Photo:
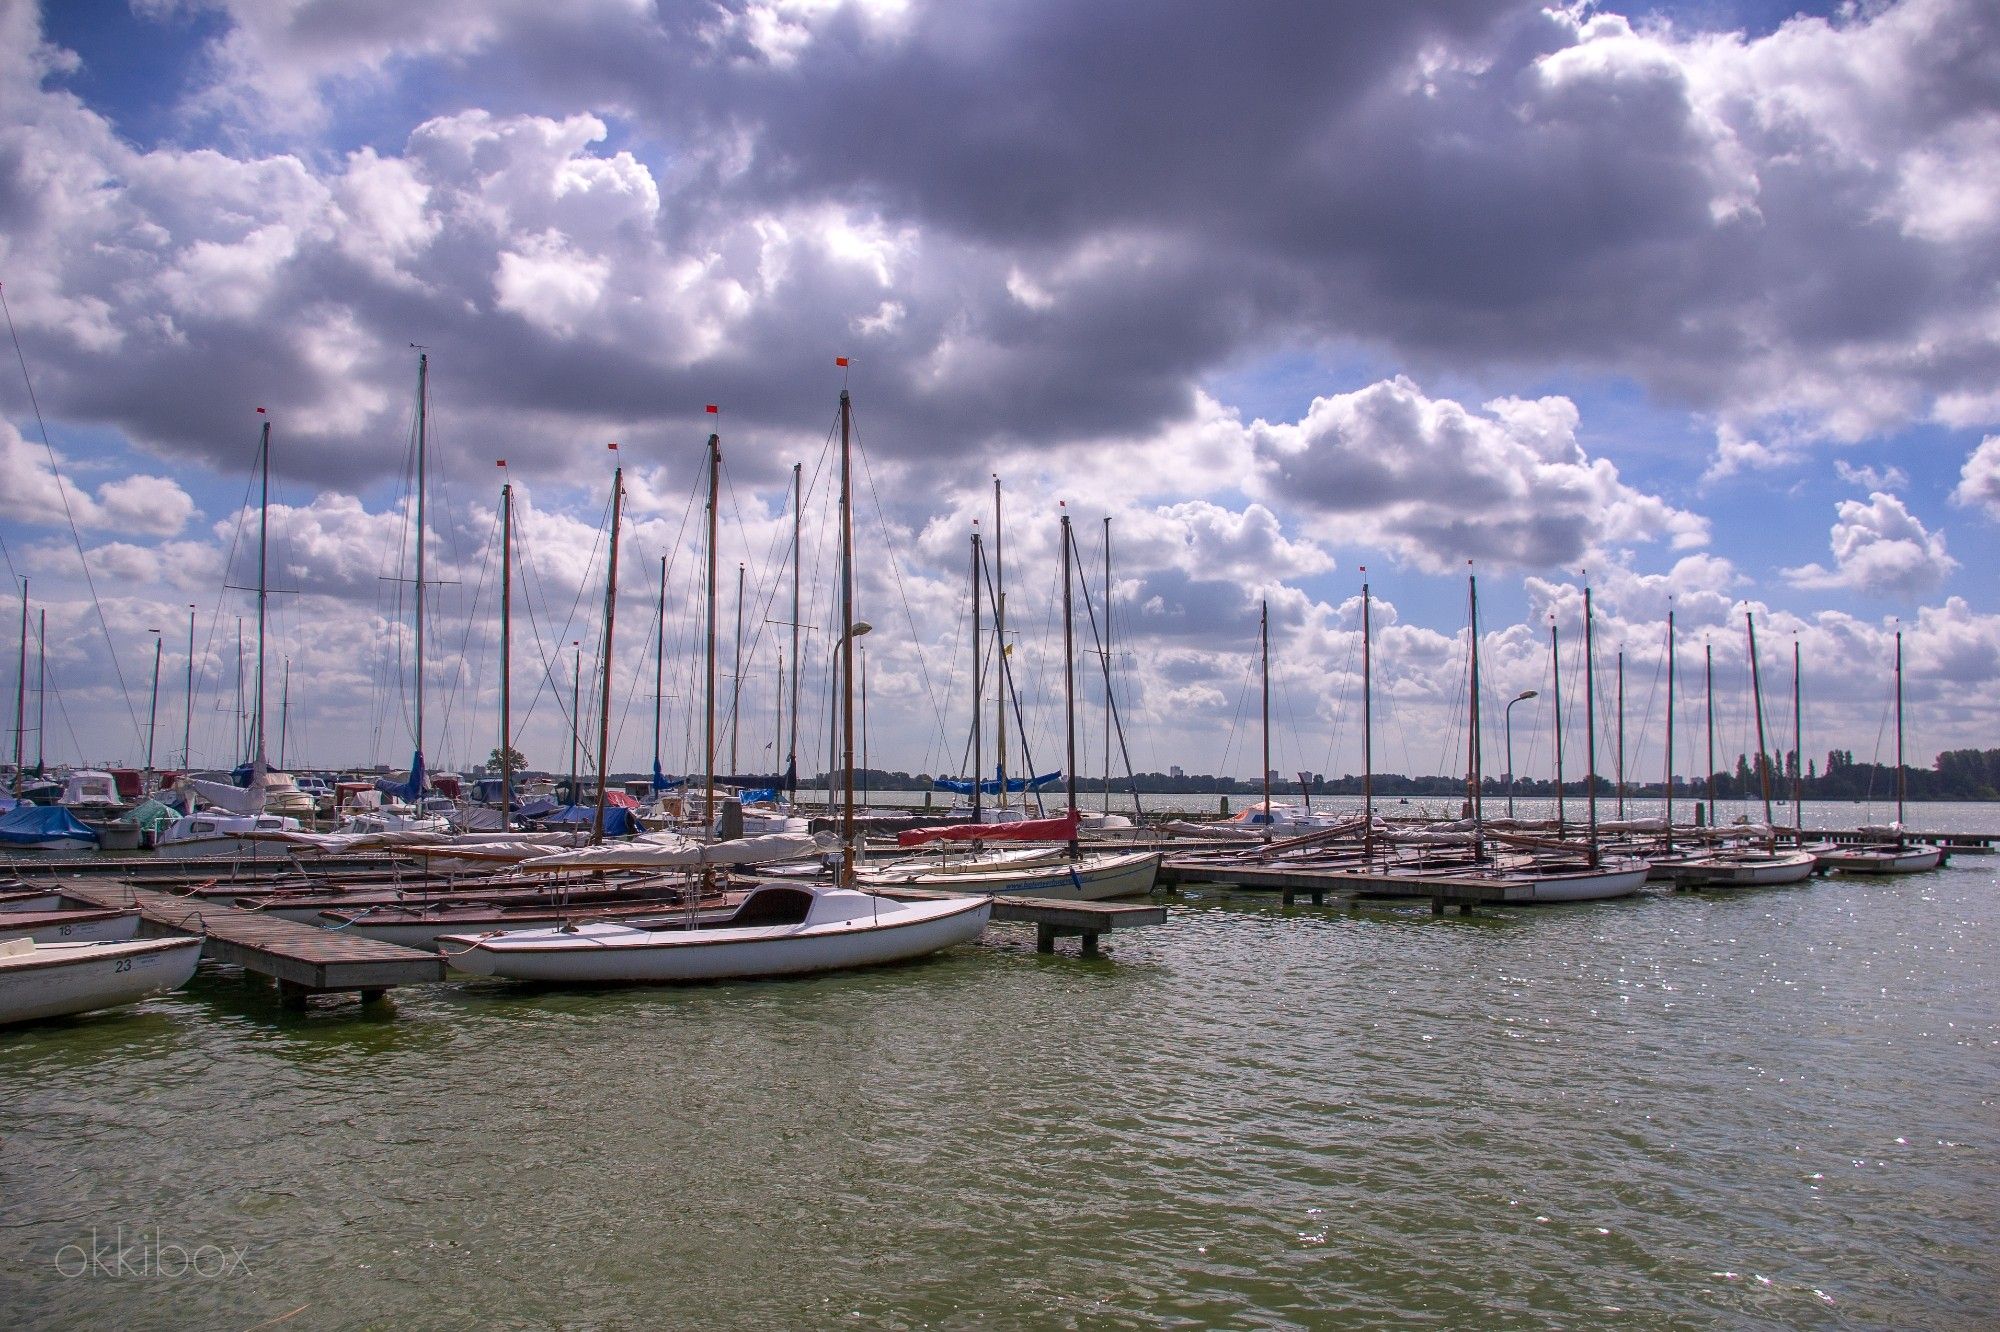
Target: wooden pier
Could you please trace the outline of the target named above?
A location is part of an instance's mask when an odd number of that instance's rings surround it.
[[[1167,918],[1166,905],[1134,902],[1082,901],[1035,897],[999,895],[993,897],[992,921],[1035,924],[1037,931],[1037,952],[1053,954],[1058,937],[1080,938],[1080,956],[1087,959],[1099,957],[1099,935],[1116,930],[1163,924]],[[900,887],[873,887],[869,891],[888,898],[905,901],[952,900],[967,894]]]
[[[313,994],[358,992],[364,1002],[379,998],[392,986],[441,981],[447,969],[441,956],[262,914],[177,896],[128,883],[66,881],[59,886],[62,895],[85,906],[104,908],[139,908],[144,932],[151,934],[204,934],[203,956],[273,978],[286,1005],[299,1008]]]
[[[1316,906],[1331,901],[1352,906],[1361,898],[1429,900],[1434,914],[1444,914],[1454,906],[1461,914],[1470,914],[1480,905],[1498,906],[1533,901],[1533,886],[1444,873],[1432,875],[1386,875],[1364,871],[1309,867],[1206,863],[1175,863],[1171,858],[1160,867],[1159,883],[1174,888],[1203,883],[1220,885],[1233,891],[1277,893],[1286,906],[1304,898]]]

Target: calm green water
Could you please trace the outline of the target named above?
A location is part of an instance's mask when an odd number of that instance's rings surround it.
[[[248,1327],[300,1310],[280,1327],[1358,1327],[1991,1328],[2000,1309],[2000,857],[1969,858],[1929,877],[1434,918],[1425,911],[1342,912],[1193,897],[1161,928],[1118,938],[1101,964],[1039,957],[1017,931],[918,966],[809,981],[654,991],[561,992],[466,984],[403,992],[388,1012],[281,1013],[270,991],[221,969],[137,1010],[0,1034],[0,1327]],[[1917,823],[2000,828],[1991,807],[1947,809]],[[183,1252],[221,1276],[172,1272]],[[83,1268],[94,1228],[106,1273]]]

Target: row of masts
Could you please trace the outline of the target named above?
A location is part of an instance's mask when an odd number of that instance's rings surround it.
[[[1476,825],[1483,821],[1482,738],[1477,579],[1468,575],[1468,708],[1466,814]],[[1598,789],[1592,588],[1583,588],[1586,731],[1586,843],[1592,867],[1599,861]],[[1374,820],[1372,749],[1372,638],[1370,585],[1362,582],[1362,715],[1364,850],[1371,855]],[[1774,812],[1759,657],[1753,613],[1744,612],[1757,738],[1757,767],[1765,826],[1773,826]],[[1259,625],[1264,840],[1271,840],[1270,659],[1268,601],[1260,601]],[[1675,613],[1670,609],[1667,620],[1666,664],[1667,680],[1664,836],[1671,851],[1675,778],[1673,763],[1676,672]],[[1804,769],[1801,654],[1796,640],[1792,652],[1793,739],[1792,778],[1794,828],[1802,828]],[[1559,836],[1566,827],[1561,718],[1561,658],[1557,625],[1550,625],[1555,731],[1556,820]],[[1903,740],[1902,632],[1895,632],[1894,697],[1896,733],[1895,792],[1898,825],[1904,820],[1906,787]],[[1716,782],[1713,647],[1704,643],[1708,810],[1712,822],[1717,802]],[[1624,817],[1624,675],[1622,649],[1617,664],[1618,760],[1618,815]],[[1509,815],[1513,780],[1510,732],[1508,755]],[[1537,696],[1531,689],[1512,699],[1510,705]]]

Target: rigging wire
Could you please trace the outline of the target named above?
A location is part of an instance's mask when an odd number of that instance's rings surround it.
[[[4,284],[0,284],[0,310],[4,313],[20,366],[24,382],[62,505],[93,607],[135,736],[143,744],[144,732],[139,722],[95,584],[85,549],[73,515],[67,491],[32,381],[22,344],[11,315],[11,306],[5,301]],[[7,566],[13,569],[10,553]]]

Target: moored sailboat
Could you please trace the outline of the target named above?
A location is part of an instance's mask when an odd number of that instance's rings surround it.
[[[855,889],[853,641],[856,636],[853,593],[850,399],[844,388],[840,396],[841,480],[840,500],[842,708],[844,791],[839,868],[835,887],[762,883],[726,915],[696,909],[693,894],[686,909],[640,923],[572,923],[551,929],[444,935],[437,940],[451,966],[471,974],[574,983],[659,983],[782,976],[884,964],[923,956],[977,937],[991,914],[991,900],[982,895],[918,902],[899,902]],[[709,435],[708,570],[709,617],[706,752],[711,807],[715,764],[714,622],[720,437]],[[616,550],[617,495],[614,487],[612,551]]]

